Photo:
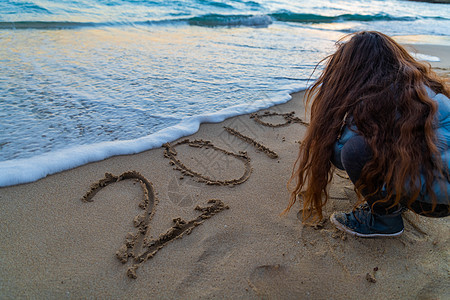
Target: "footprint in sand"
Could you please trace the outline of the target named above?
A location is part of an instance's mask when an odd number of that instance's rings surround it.
[[[249,283],[250,287],[254,290],[257,295],[263,298],[263,299],[275,295],[279,295],[282,299],[285,291],[289,290],[286,281],[288,274],[286,267],[278,264],[274,265],[267,265],[259,266],[254,269],[250,275],[249,279]]]
[[[420,218],[412,212],[411,211],[407,211],[402,214],[405,226],[405,232],[404,236],[414,241],[421,241],[425,240],[428,236],[428,234],[425,230],[421,228],[420,223]]]
[[[418,293],[416,297],[417,300],[423,300],[446,299],[450,299],[450,284],[448,278],[435,278],[435,279],[427,283]]]

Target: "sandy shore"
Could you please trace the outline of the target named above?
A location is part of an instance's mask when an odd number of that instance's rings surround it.
[[[0,189],[0,254],[0,298],[31,298],[50,299],[73,298],[125,298],[148,299],[154,298],[305,299],[449,299],[450,219],[428,219],[405,213],[405,232],[400,238],[370,239],[354,238],[338,232],[328,220],[319,228],[303,227],[294,210],[285,217],[278,216],[289,200],[286,186],[298,149],[298,141],[303,136],[306,127],[299,119],[306,121],[301,93],[294,94],[290,102],[260,112],[255,116],[245,115],[229,119],[219,124],[203,124],[198,132],[188,138],[191,143],[176,144],[135,155],[116,157],[50,176],[34,183]],[[335,210],[351,210],[355,198],[350,181],[340,174],[335,175],[330,192],[333,198],[327,206],[327,217]],[[441,62],[432,65],[440,72],[448,74],[450,63],[449,46],[414,45],[418,52],[441,57]],[[106,187],[96,189],[82,201],[93,183],[105,178],[105,173],[119,175],[133,170],[142,174],[125,174],[122,181],[111,177],[103,182]],[[236,130],[230,134],[223,126]],[[272,126],[290,121],[286,126]]]

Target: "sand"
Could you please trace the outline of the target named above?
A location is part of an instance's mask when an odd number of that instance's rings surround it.
[[[288,203],[286,184],[296,157],[300,140],[308,126],[301,92],[295,94],[290,102],[261,111],[256,114],[235,117],[218,124],[203,124],[197,133],[164,147],[129,156],[119,156],[53,175],[33,183],[0,189],[0,298],[24,298],[56,299],[67,298],[131,298],[142,299],[163,298],[208,299],[212,298],[253,299],[450,299],[449,266],[450,250],[450,218],[432,219],[417,216],[409,212],[404,214],[405,233],[397,238],[364,239],[352,237],[340,232],[327,220],[315,227],[303,226],[297,216],[298,205],[285,217],[278,216]],[[341,171],[334,176],[330,191],[332,198],[324,211],[327,218],[334,210],[351,210],[356,199],[351,183]],[[449,47],[417,44],[416,49],[421,53],[440,56],[442,61],[433,65],[440,73],[448,72],[450,64]]]

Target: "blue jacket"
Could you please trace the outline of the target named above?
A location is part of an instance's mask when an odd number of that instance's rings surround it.
[[[450,171],[450,102],[449,98],[442,94],[437,94],[429,88],[426,87],[429,97],[438,103],[437,122],[435,128],[438,141],[437,146],[441,154],[441,159],[444,165]],[[351,138],[358,135],[356,125],[351,125],[349,126],[345,125],[342,130],[340,138],[335,142],[332,160],[337,168],[344,170],[341,160],[341,151],[346,142]],[[448,196],[450,196],[450,182],[446,179],[442,179],[442,181],[433,183],[433,189],[436,194],[438,203],[443,204],[449,204]],[[431,198],[426,195],[426,190],[424,180],[422,176],[422,188],[420,197],[420,201],[431,202]],[[446,187],[446,191],[442,191],[442,186]],[[348,124],[352,122],[345,122]]]

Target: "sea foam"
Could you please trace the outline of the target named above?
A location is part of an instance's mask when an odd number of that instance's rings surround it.
[[[440,62],[440,58],[435,56],[428,55],[420,53],[410,53],[416,60],[432,62]]]

